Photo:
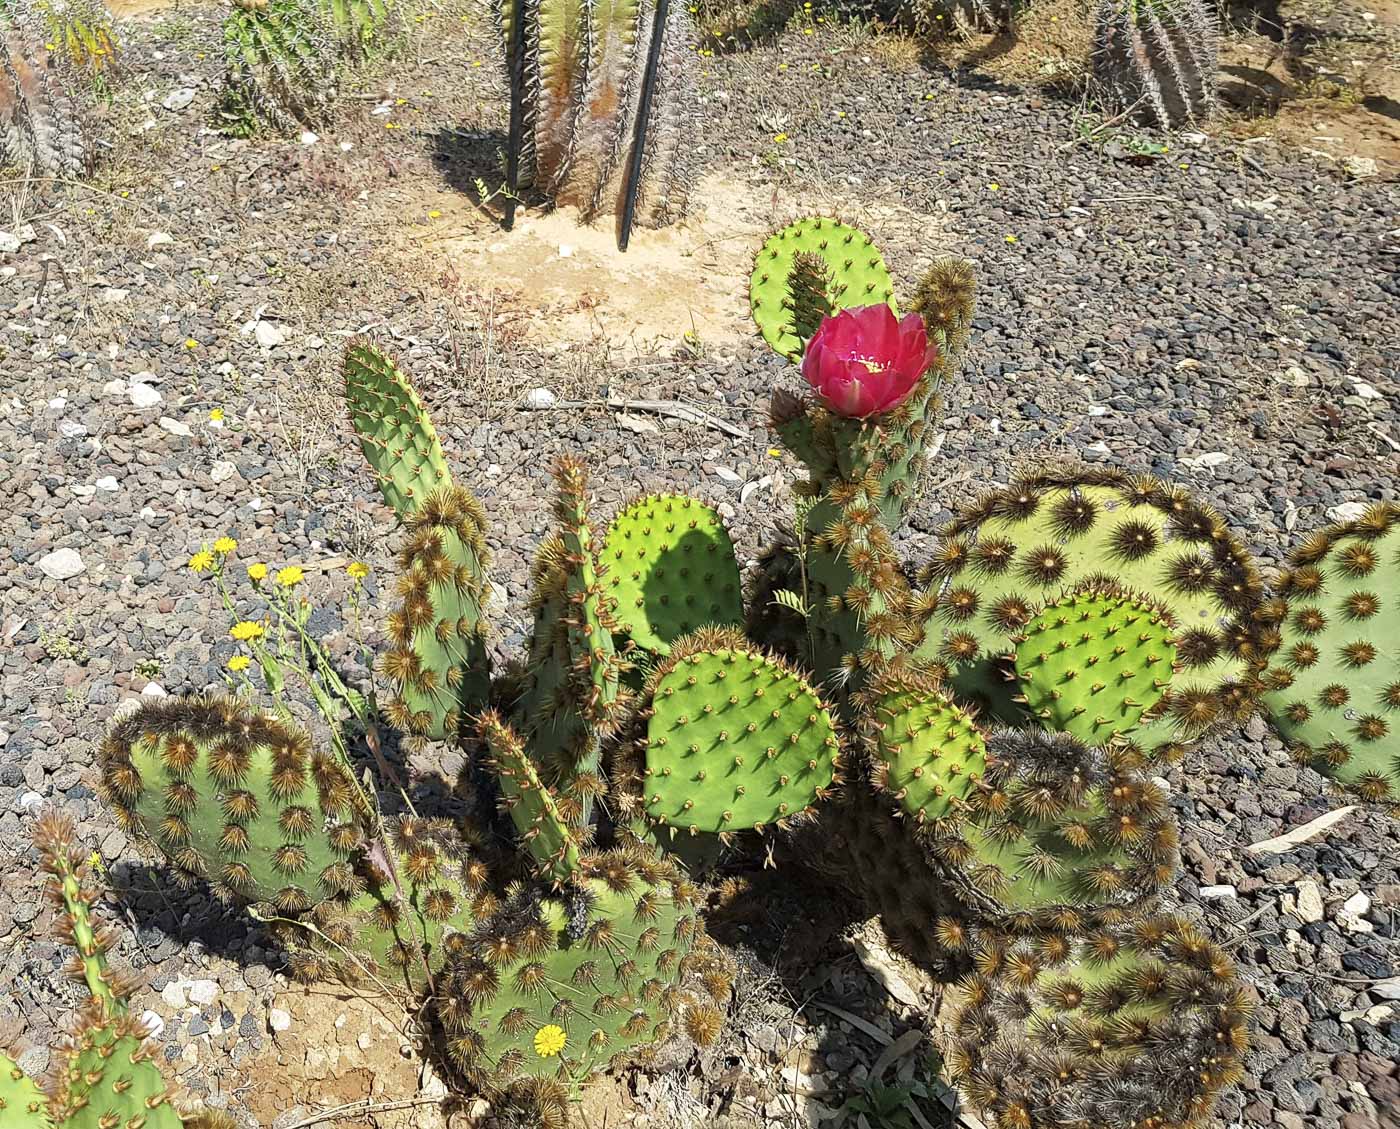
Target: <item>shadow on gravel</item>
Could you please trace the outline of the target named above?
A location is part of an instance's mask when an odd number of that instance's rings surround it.
[[[196,940],[209,952],[243,964],[247,959],[245,950],[250,940],[258,941],[275,950],[270,939],[260,937],[261,927],[250,919],[242,907],[223,903],[202,882],[193,884],[169,865],[144,863],[137,861],[120,861],[112,864],[108,871],[111,889],[119,904],[129,911],[133,932],[144,958],[154,963],[162,959],[149,952],[167,938],[174,940],[182,950]]]
[[[467,196],[476,206],[496,212],[487,201],[504,185],[504,157],[507,138],[505,131],[493,129],[483,130],[452,129],[443,127],[432,138],[431,161],[448,187]]]

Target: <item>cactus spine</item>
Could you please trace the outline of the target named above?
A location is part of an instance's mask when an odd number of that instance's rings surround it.
[[[1219,32],[1214,9],[1203,0],[1100,0],[1095,16],[1094,76],[1117,110],[1143,106],[1159,127],[1165,130],[1210,117],[1216,107],[1216,78]]]

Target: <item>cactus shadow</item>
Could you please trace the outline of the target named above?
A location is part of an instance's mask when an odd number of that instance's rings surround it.
[[[262,935],[262,927],[247,914],[242,907],[220,900],[206,883],[192,882],[167,864],[124,860],[111,864],[107,874],[112,894],[130,913],[138,949],[144,958],[157,965],[172,958],[154,958],[151,953],[165,938],[176,942],[178,953],[186,952],[193,941],[206,951],[246,965],[248,945],[266,940],[265,947],[272,955],[281,951]]]
[[[503,211],[497,194],[504,188],[504,170],[507,133],[500,129],[467,129],[443,127],[433,136],[430,159],[447,186],[471,200],[474,205],[500,222]]]

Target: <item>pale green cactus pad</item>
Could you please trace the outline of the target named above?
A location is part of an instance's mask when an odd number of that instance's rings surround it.
[[[496,711],[489,711],[481,718],[481,732],[491,758],[490,766],[500,785],[503,805],[508,812],[524,846],[535,863],[536,875],[561,886],[578,870],[581,832],[566,819],[554,791],[541,781],[521,739]]]
[[[640,648],[665,655],[673,641],[704,626],[731,626],[743,623],[742,585],[732,539],[719,514],[713,508],[685,495],[664,494],[640,498],[617,515],[607,532],[600,557],[608,590],[616,601],[618,628]]]
[[[51,1129],[52,1123],[48,1116],[48,1100],[33,1079],[23,1072],[13,1060],[0,1052],[0,1123],[8,1129]]]
[[[153,1060],[153,1051],[144,1046],[144,1030],[130,1019],[89,1025],[81,1018],[72,1045],[60,1052],[62,1059],[54,1074],[55,1097],[52,1107],[58,1129],[111,1129],[138,1125],[142,1129],[182,1129],[182,1120],[170,1100],[170,1087]]]

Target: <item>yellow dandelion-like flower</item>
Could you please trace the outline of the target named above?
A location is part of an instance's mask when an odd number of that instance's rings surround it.
[[[536,1053],[543,1058],[558,1056],[564,1048],[566,1041],[566,1035],[563,1029],[557,1025],[551,1024],[538,1030],[535,1034],[533,1042]]]
[[[776,458],[781,456],[781,451],[777,448],[768,448],[768,454],[772,457]]]
[[[237,548],[238,542],[233,538],[226,536],[217,539],[214,543],[213,548],[215,552],[222,554],[228,554],[234,552]]]
[[[197,573],[205,572],[212,568],[215,562],[213,554],[207,550],[199,550],[189,559],[188,567]]]
[[[225,417],[224,409],[220,407],[216,407],[210,410],[209,416],[210,422],[222,422]]]
[[[230,636],[241,643],[263,637],[264,631],[262,624],[252,621],[239,621],[230,628]]]
[[[287,566],[277,571],[276,580],[279,585],[289,588],[293,587],[304,579],[303,570],[298,566]]]
[[[369,575],[370,569],[368,565],[364,562],[356,561],[347,565],[346,570],[350,577],[356,581],[362,581]]]
[[[1009,234],[1005,236],[1005,242],[1009,244],[1013,244],[1019,241],[1018,240],[1017,236],[1013,234]]]
[[[184,343],[184,348],[191,350],[197,349],[199,346],[199,342],[192,338],[187,338]]]
[[[244,655],[235,655],[230,658],[228,662],[228,669],[234,672],[241,672],[247,669],[250,664],[250,660],[248,656]]]
[[[440,218],[441,214],[441,210],[433,209],[428,212],[428,217],[431,219],[435,219]]]
[[[247,570],[249,578],[254,582],[260,582],[266,578],[268,573],[267,566],[263,563],[257,562],[249,565]]]
[[[785,143],[788,139],[788,133],[782,132],[773,136],[773,142],[780,144]]]

